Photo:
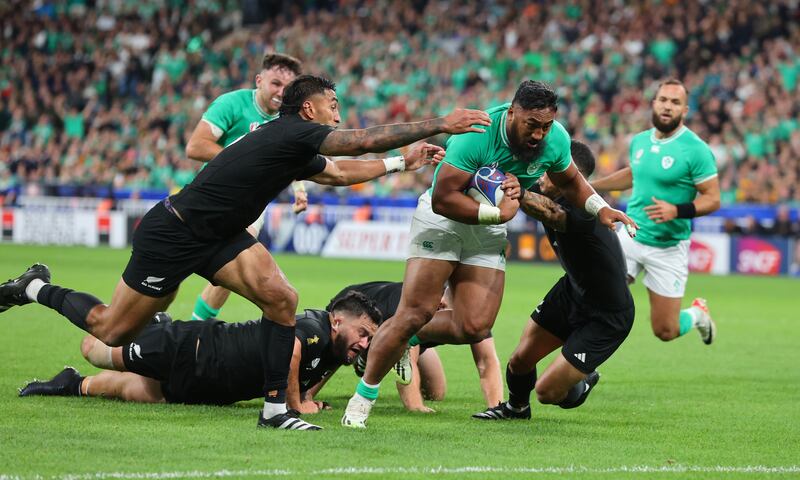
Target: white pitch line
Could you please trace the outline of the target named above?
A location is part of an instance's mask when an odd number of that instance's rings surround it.
[[[188,478],[267,477],[334,475],[374,475],[397,474],[453,475],[493,473],[498,474],[523,473],[527,474],[614,473],[728,473],[751,474],[781,474],[800,473],[800,465],[778,466],[755,465],[749,466],[685,466],[681,465],[661,466],[635,465],[603,468],[577,466],[557,467],[504,467],[482,466],[448,467],[346,467],[310,470],[288,470],[284,469],[264,470],[240,470],[149,472],[101,472],[82,474],[70,474],[49,476],[35,475],[18,475],[0,474],[0,480],[47,480],[102,480],[106,479],[121,480],[152,480]]]

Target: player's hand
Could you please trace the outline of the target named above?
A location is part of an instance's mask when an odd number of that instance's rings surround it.
[[[466,109],[458,108],[443,118],[444,123],[442,132],[452,134],[458,134],[470,132],[475,132],[482,133],[486,130],[477,126],[489,126],[491,122],[490,118],[486,112],[478,110]]]
[[[412,412],[427,413],[433,413],[437,412],[433,409],[424,405],[417,405],[419,406],[415,406],[407,407],[407,410]]]
[[[519,199],[513,199],[505,195],[498,206],[500,209],[500,224],[503,224],[513,219],[520,207]]]
[[[599,209],[597,216],[598,221],[612,231],[616,229],[615,223],[619,222],[623,223],[629,236],[632,238],[636,236],[636,230],[639,228],[635,221],[634,221],[624,213],[620,211],[607,206]]]
[[[521,186],[517,177],[513,174],[507,173],[506,178],[502,183],[501,188],[504,192],[504,196],[513,199],[520,199],[521,195]]]
[[[292,209],[295,214],[298,214],[306,210],[308,206],[308,201],[307,192],[303,191],[294,192],[295,197]]]
[[[436,165],[441,162],[445,155],[444,149],[438,146],[428,143],[423,142],[413,145],[410,149],[404,156],[405,166],[405,171],[411,171],[416,170],[426,165]]]
[[[320,402],[312,400],[303,400],[300,404],[296,410],[301,414],[314,414],[319,412],[322,408],[324,402]]]
[[[644,209],[650,219],[657,223],[657,224],[667,222],[677,218],[677,206],[666,201],[660,200],[655,197],[651,197],[653,204],[645,207]]]

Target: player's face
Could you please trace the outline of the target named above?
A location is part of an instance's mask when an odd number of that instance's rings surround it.
[[[327,90],[322,94],[317,94],[310,97],[304,103],[304,109],[310,120],[318,123],[335,127],[341,122],[340,112],[338,106],[338,99],[334,90]]]
[[[685,89],[680,85],[663,85],[657,93],[652,103],[653,108],[652,117],[652,122],[655,128],[661,132],[668,133],[677,129],[682,123],[683,118],[688,112],[688,102]]]
[[[333,355],[346,365],[351,365],[359,353],[367,349],[372,338],[377,328],[365,314],[359,317],[351,317],[341,316],[334,319],[333,346]]]
[[[541,151],[546,137],[552,127],[555,117],[555,111],[551,109],[534,109],[528,110],[513,106],[509,108],[507,119],[507,132],[511,150],[523,160],[529,161],[537,157]]]
[[[272,68],[263,70],[256,76],[256,87],[261,105],[266,107],[268,113],[272,115],[278,112],[281,105],[285,88],[297,77],[290,69],[277,66],[273,66]]]

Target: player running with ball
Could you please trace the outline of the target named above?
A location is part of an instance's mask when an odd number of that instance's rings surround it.
[[[625,214],[609,207],[594,191],[571,161],[569,133],[555,120],[558,96],[550,86],[536,81],[525,81],[519,87],[512,102],[489,110],[491,125],[482,133],[470,133],[449,138],[445,160],[437,169],[432,187],[421,196],[411,227],[411,242],[400,303],[395,316],[380,327],[371,345],[369,362],[342,419],[342,425],[363,429],[378,394],[380,382],[402,355],[406,347],[424,341],[459,344],[476,342],[485,338],[493,325],[500,306],[504,288],[506,233],[505,223],[515,215],[519,207],[520,185],[529,190],[546,171],[572,204],[583,206],[605,226],[612,228],[617,220],[629,225],[636,225]],[[497,207],[480,204],[464,193],[475,172],[483,166],[495,166],[509,176],[502,186],[506,196]],[[431,321],[448,280],[453,292],[453,311],[450,318]]]

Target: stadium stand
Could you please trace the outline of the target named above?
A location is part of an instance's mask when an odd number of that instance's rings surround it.
[[[209,101],[227,90],[250,87],[261,56],[270,49],[302,57],[309,72],[326,74],[337,82],[346,126],[360,126],[438,115],[454,105],[482,107],[507,101],[522,78],[536,78],[557,85],[561,98],[559,116],[574,136],[588,141],[598,154],[598,176],[625,165],[629,135],[649,126],[649,102],[659,78],[680,76],[691,90],[689,124],[714,150],[720,171],[723,203],[800,205],[800,8],[795,1],[613,2],[576,1],[556,6],[506,1],[468,2],[427,1],[401,2],[336,1],[267,2],[272,10],[240,8],[240,2],[227,0],[177,1],[4,1],[17,14],[0,16],[2,41],[0,75],[0,191],[5,205],[15,204],[19,195],[38,195],[158,198],[190,181],[199,165],[184,156],[184,143]],[[312,200],[359,204],[358,198],[413,198],[430,183],[426,175],[403,174],[335,192],[312,188]],[[784,209],[795,226],[784,230],[796,233],[796,209]],[[367,2],[383,14],[367,16]],[[771,221],[780,209],[771,209]]]

